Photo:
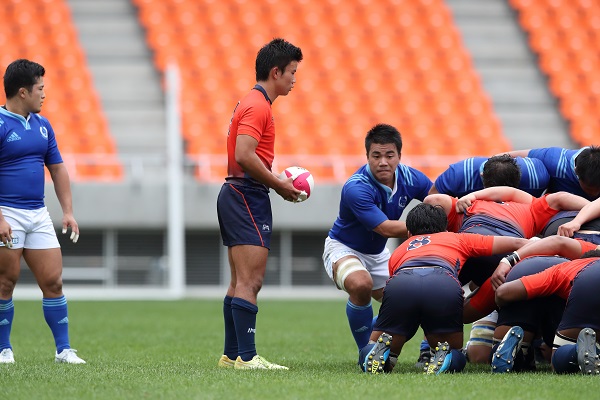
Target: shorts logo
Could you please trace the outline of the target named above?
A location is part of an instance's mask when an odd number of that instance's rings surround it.
[[[42,126],[41,128],[40,126],[40,132],[42,136],[46,139],[48,138],[48,131],[46,127]]]
[[[430,238],[429,236],[425,236],[421,237],[418,237],[410,241],[407,251],[414,250],[431,243]]]
[[[264,231],[270,231],[270,226],[267,224],[263,224],[262,229]]]
[[[12,244],[14,245],[19,243],[19,238],[17,237],[13,237],[12,240]],[[5,244],[1,242],[0,243],[0,247],[6,246],[5,245]]]

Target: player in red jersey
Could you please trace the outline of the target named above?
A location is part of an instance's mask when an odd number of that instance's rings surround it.
[[[536,331],[541,329],[546,341],[553,342],[553,351],[552,364],[556,372],[575,372],[579,370],[585,373],[600,374],[600,362],[597,354],[596,331],[600,331],[600,295],[597,289],[600,284],[600,251],[592,250],[584,253],[581,259],[560,263],[535,274],[513,277],[513,271],[517,270],[519,265],[528,260],[518,263],[507,277],[507,281],[496,289],[496,302],[500,306],[498,326],[494,335],[496,340],[503,339],[493,357],[492,364],[494,372],[506,372],[519,369],[519,362],[524,356],[521,348],[524,342],[531,341]],[[555,242],[561,242],[561,252],[572,257],[581,253],[583,242],[557,236]],[[539,248],[545,244],[541,241],[519,251],[525,255],[539,252]],[[511,265],[517,259],[511,258],[507,260]],[[556,332],[553,341],[547,338]],[[592,247],[596,245],[588,243],[584,246]]]
[[[259,50],[256,59],[256,85],[236,106],[230,124],[227,141],[228,161],[228,175],[217,198],[217,212],[223,244],[228,247],[228,255],[231,273],[231,279],[224,301],[223,311],[225,326],[224,354],[218,362],[219,366],[240,369],[288,369],[264,359],[257,354],[255,344],[255,333],[258,293],[262,285],[266,267],[272,229],[272,216],[269,189],[274,189],[284,200],[295,201],[300,193],[292,184],[292,178],[281,179],[271,171],[274,154],[275,131],[271,105],[279,96],[286,96],[292,89],[296,80],[295,76],[299,63],[303,58],[301,49],[282,39],[274,39]]]
[[[410,237],[395,250],[390,259],[389,266],[390,278],[386,284],[382,303],[369,344],[359,351],[359,363],[367,374],[390,371],[405,342],[414,336],[420,325],[430,343],[438,343],[435,354],[425,371],[430,374],[438,374],[442,372],[458,372],[464,368],[466,360],[460,349],[463,343],[463,326],[462,322],[463,292],[457,276],[463,263],[470,257],[496,254],[516,249],[526,244],[527,240],[522,238],[459,234],[446,231],[447,218],[443,208],[421,202],[408,213],[406,222]]]

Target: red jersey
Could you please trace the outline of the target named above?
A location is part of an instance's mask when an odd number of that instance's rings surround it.
[[[475,234],[443,232],[433,234],[413,236],[404,241],[393,253],[389,261],[389,272],[391,277],[401,266],[423,266],[432,265],[452,268],[458,274],[461,267],[468,258],[479,256],[488,256],[492,254],[493,236],[486,236]]]
[[[581,247],[581,253],[582,255],[589,251],[596,250],[598,249],[598,245],[595,244],[584,240],[582,239],[577,238],[573,240],[577,240],[580,243]]]
[[[275,134],[274,119],[272,114],[271,103],[261,91],[255,89],[250,91],[237,105],[234,111],[230,123],[227,141],[228,165],[228,177],[234,177],[241,178],[248,177],[235,159],[235,152],[237,137],[240,135],[249,135],[258,141],[258,145],[255,151],[257,155],[268,169],[271,170],[274,157]]]
[[[568,299],[572,286],[572,282],[580,271],[589,265],[600,260],[600,258],[585,258],[583,259],[578,259],[558,264],[547,269],[537,274],[525,276],[520,279],[526,290],[528,299],[545,296],[556,295],[564,299]]]
[[[452,198],[452,209],[448,217],[448,230],[456,232],[472,217],[476,216],[498,220],[515,228],[526,238],[530,238],[540,233],[550,219],[552,217],[560,211],[554,210],[549,206],[545,196],[538,198],[534,198],[532,202],[528,204],[513,202],[496,202],[484,200],[475,200],[463,215],[455,212],[456,198]]]

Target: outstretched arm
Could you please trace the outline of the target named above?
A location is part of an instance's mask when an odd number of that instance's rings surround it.
[[[558,227],[558,231],[557,234],[561,236],[572,237],[575,231],[578,231],[584,223],[588,222],[596,218],[600,217],[600,199],[597,199],[592,202],[590,202],[581,209],[577,215],[573,220]]]
[[[457,203],[456,208],[456,212],[464,212],[467,208],[471,206],[472,202],[476,200],[501,201],[505,202],[509,201],[527,204],[531,203],[534,197],[526,192],[518,189],[506,186],[499,186],[497,187],[492,187],[473,192],[460,198]]]
[[[560,236],[549,236],[549,237],[534,241],[529,241],[522,247],[509,256],[503,258],[492,275],[491,280],[493,288],[496,289],[505,282],[507,274],[518,261],[527,257],[534,256],[546,256],[558,255],[570,259],[580,258],[583,252],[580,242],[576,240]]]
[[[387,238],[407,238],[408,235],[405,221],[393,220],[386,220],[372,230],[377,233]]]
[[[590,204],[589,200],[577,195],[572,194],[567,192],[557,192],[555,193],[549,194],[546,196],[546,200],[549,206],[555,210],[574,211],[578,211]]]
[[[500,155],[507,154],[514,158],[521,157],[527,157],[529,153],[530,149],[526,149],[524,150],[517,150],[495,154],[495,156]]]

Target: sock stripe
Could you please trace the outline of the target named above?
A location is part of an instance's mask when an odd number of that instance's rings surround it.
[[[42,302],[43,307],[58,307],[66,305],[67,303],[65,296],[62,296],[58,298],[44,298]]]
[[[0,312],[2,311],[6,311],[11,309],[14,308],[14,304],[11,298],[7,303],[3,303],[2,304],[3,300],[0,300]]]
[[[372,303],[370,301],[368,305],[362,306],[360,306],[354,305],[349,299],[346,305],[353,309],[358,310],[364,310],[368,309],[372,307]]]

